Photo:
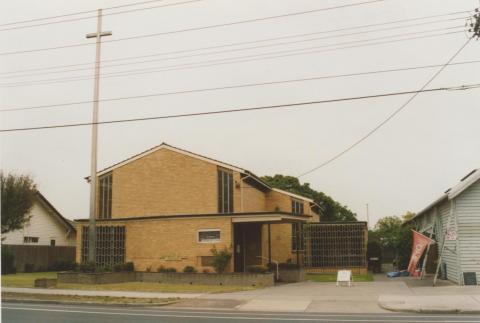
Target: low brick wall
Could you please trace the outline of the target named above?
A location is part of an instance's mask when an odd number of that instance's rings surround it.
[[[169,283],[192,284],[207,285],[229,285],[252,286],[274,286],[274,278],[273,274],[236,273],[213,274],[207,273],[163,273],[141,272],[137,272],[137,277],[138,281]]]
[[[67,283],[90,284],[106,284],[117,283],[132,282],[137,281],[135,272],[96,273],[85,273],[65,272],[61,272],[57,274],[59,283]]]
[[[280,281],[289,283],[305,281],[306,279],[306,274],[304,269],[303,268],[299,269],[282,269],[280,266],[279,271],[279,277],[278,277]]]
[[[233,273],[216,274],[202,273],[163,273],[141,272],[102,273],[86,273],[62,272],[58,274],[58,283],[65,283],[92,284],[102,284],[119,283],[139,281],[160,283],[207,285],[229,285],[252,286],[274,286],[274,274]]]
[[[40,279],[35,279],[34,283],[34,287],[41,288],[52,288],[57,286],[57,279],[39,278]]]

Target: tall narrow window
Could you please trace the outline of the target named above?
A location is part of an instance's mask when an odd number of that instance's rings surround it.
[[[232,172],[224,169],[219,168],[218,171],[218,213],[233,213],[233,176]]]
[[[292,199],[291,203],[292,205],[292,214],[299,215],[304,214],[304,208],[303,201],[297,200]]]
[[[301,223],[292,223],[292,237],[291,241],[292,247],[292,251],[301,251],[305,250],[305,242],[303,236],[304,235],[303,230],[303,224]]]
[[[112,194],[112,174],[110,173],[99,178],[99,219],[107,219],[111,218]]]

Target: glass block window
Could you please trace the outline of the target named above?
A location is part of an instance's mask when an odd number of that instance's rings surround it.
[[[218,213],[233,213],[234,210],[233,205],[233,173],[227,170],[219,168],[218,171]]]
[[[98,217],[101,219],[111,219],[112,197],[112,174],[110,173],[99,178],[99,212]]]
[[[125,261],[125,226],[96,226],[96,264],[99,266],[112,266],[116,264],[123,264]],[[89,233],[88,226],[84,226],[82,229],[82,240],[81,259],[83,263],[88,262],[89,238]]]
[[[220,242],[220,230],[218,229],[210,229],[206,230],[199,230],[198,233],[198,242],[203,243],[209,243],[216,242]]]

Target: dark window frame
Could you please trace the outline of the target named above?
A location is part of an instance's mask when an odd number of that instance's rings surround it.
[[[99,201],[98,205],[99,205],[98,219],[110,219],[112,215],[112,194],[113,178],[112,173],[109,173],[99,177]]]
[[[24,236],[23,242],[26,243],[38,243],[39,241],[39,237],[28,236]]]
[[[303,215],[304,213],[304,204],[302,200],[293,199],[291,200],[292,210],[292,214],[297,215]]]
[[[291,244],[292,252],[299,251],[303,251],[305,250],[305,246],[304,233],[303,223],[294,222],[293,224],[292,222],[292,231]],[[298,248],[297,243],[300,244],[300,249],[296,249]],[[298,240],[297,242],[297,238],[298,236]]]
[[[222,168],[218,168],[217,174],[218,180],[217,184],[218,204],[218,212],[222,214],[229,213],[234,213],[234,193],[233,172]]]

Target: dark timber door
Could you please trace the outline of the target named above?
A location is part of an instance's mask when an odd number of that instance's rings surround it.
[[[234,224],[234,272],[245,272],[245,232],[243,224]]]
[[[258,265],[262,263],[261,254],[262,256],[261,239],[261,223],[239,223],[234,225],[234,272],[244,272],[250,265]]]

